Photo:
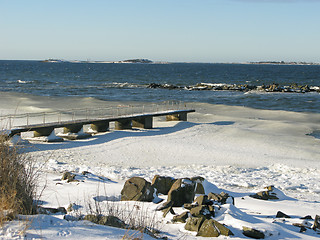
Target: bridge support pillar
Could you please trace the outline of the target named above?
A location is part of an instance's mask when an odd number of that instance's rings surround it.
[[[63,129],[63,133],[58,136],[71,140],[74,140],[87,138],[91,136],[92,135],[87,133],[81,132],[81,131],[83,127],[83,124],[79,123],[74,123],[76,124],[70,124],[64,127]]]
[[[54,131],[54,127],[43,127],[45,128],[40,128],[34,131],[34,137],[43,137],[50,136],[53,131]]]
[[[132,120],[124,119],[125,120],[121,120],[115,121],[115,129],[118,130],[132,129]]]
[[[109,129],[109,121],[102,121],[100,122],[95,122],[95,123],[90,125],[91,129],[97,132],[107,132]]]
[[[187,121],[187,113],[185,112],[180,113],[171,115],[167,115],[166,118],[167,121]]]
[[[151,117],[139,117],[141,118],[136,118],[132,120],[132,127],[142,128],[147,129],[152,129],[153,127],[153,118]]]
[[[63,128],[63,133],[77,133],[82,129],[83,125],[81,124],[70,124],[72,125],[68,125]]]

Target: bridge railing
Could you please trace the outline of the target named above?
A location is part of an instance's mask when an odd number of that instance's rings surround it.
[[[44,126],[48,124],[74,121],[87,120],[92,120],[108,118],[114,118],[124,116],[132,116],[142,114],[150,114],[160,112],[170,111],[175,110],[183,110],[187,109],[186,103],[179,101],[165,101],[165,102],[153,104],[133,105],[119,105],[114,107],[96,108],[88,108],[70,109],[55,111],[51,111],[32,113],[16,114],[0,116],[0,123],[4,128],[9,130],[14,128],[21,127],[28,127],[32,125],[40,125],[40,124]]]

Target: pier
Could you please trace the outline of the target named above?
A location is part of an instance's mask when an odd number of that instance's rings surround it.
[[[74,109],[48,112],[32,113],[19,114],[2,116],[0,119],[2,124],[4,123],[9,127],[2,132],[6,132],[9,137],[13,137],[15,135],[20,135],[24,132],[33,132],[33,137],[46,137],[51,135],[57,128],[63,128],[63,135],[76,134],[83,130],[83,125],[89,125],[92,132],[99,133],[109,131],[109,126],[110,122],[114,122],[115,130],[123,130],[135,128],[153,129],[153,118],[158,117],[165,116],[167,121],[187,121],[187,114],[196,111],[193,109],[188,109],[185,103],[177,102],[165,102],[158,104],[148,104],[140,106],[136,105],[123,105],[115,107],[111,107],[91,109]]]

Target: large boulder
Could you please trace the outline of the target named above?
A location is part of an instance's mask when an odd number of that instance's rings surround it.
[[[168,201],[173,201],[173,206],[176,207],[180,207],[184,205],[186,203],[192,203],[194,199],[195,195],[195,190],[196,184],[195,182],[190,180],[190,179],[185,178],[183,179],[179,179],[175,181],[170,190],[168,193]]]
[[[158,190],[157,191],[157,192],[162,194],[167,195],[174,182],[177,180],[171,177],[167,177],[158,175],[155,175],[152,181],[151,185]]]
[[[142,178],[138,177],[132,177],[126,181],[123,188],[121,192],[121,201],[140,201],[151,202],[153,199],[154,189],[151,185],[151,183]]]
[[[197,234],[197,236],[208,237],[218,237],[219,235],[223,235],[227,236],[234,235],[228,228],[216,221],[212,219],[206,219],[202,224]]]
[[[194,231],[198,232],[202,224],[206,219],[205,217],[190,217],[192,218],[188,218],[185,225],[185,229],[189,231]]]
[[[203,184],[202,184],[205,179],[203,177],[197,176],[198,177],[193,177],[189,180],[196,182],[196,186],[195,191],[196,194],[205,194],[205,190],[203,186]]]

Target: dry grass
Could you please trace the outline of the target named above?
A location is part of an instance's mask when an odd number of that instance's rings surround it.
[[[33,164],[34,162],[29,156],[19,153],[19,149],[15,146],[10,146],[6,139],[0,136],[0,225],[5,221],[10,220],[17,214],[32,214],[34,211],[33,200],[35,196],[36,185],[35,182],[36,175]]]
[[[143,239],[143,234],[145,233],[152,237],[157,238],[160,233],[161,223],[157,218],[156,211],[152,210],[147,207],[142,203],[138,202],[134,204],[124,203],[117,201],[105,201],[101,202],[95,201],[92,203],[91,201],[87,201],[88,214],[96,215],[97,216],[101,215],[110,216],[115,216],[122,220],[126,224],[128,232],[124,235],[122,239],[131,240],[139,240]]]

